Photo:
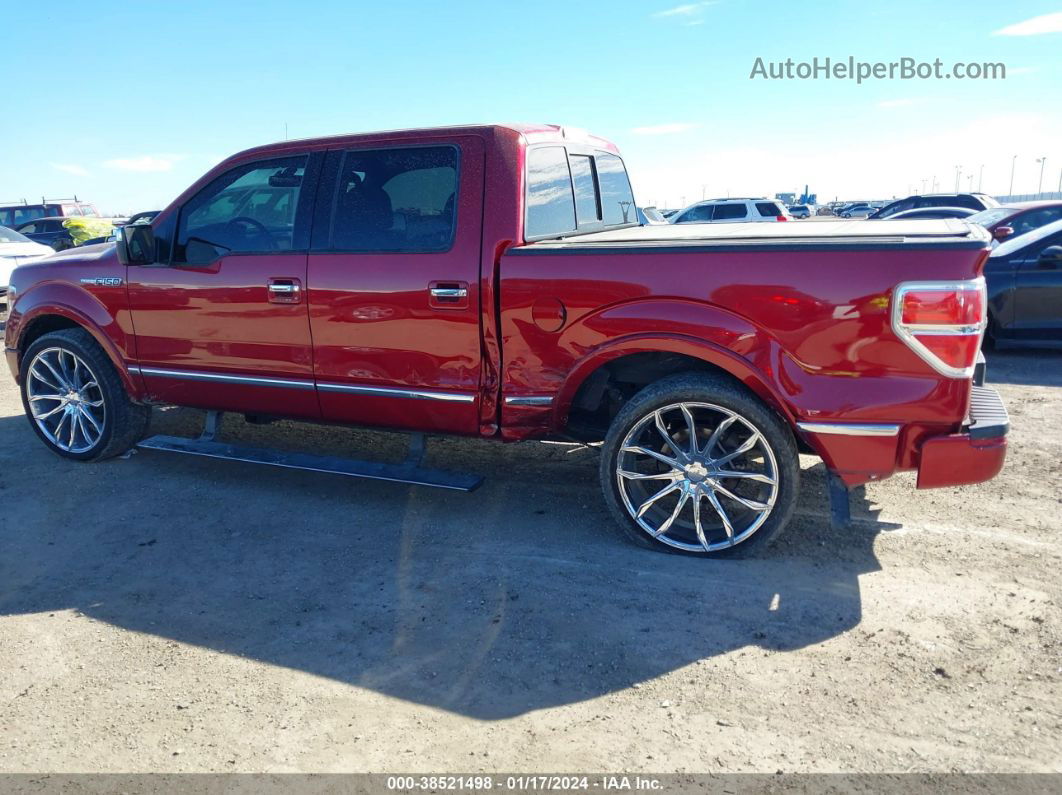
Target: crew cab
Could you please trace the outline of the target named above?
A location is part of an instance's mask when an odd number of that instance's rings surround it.
[[[920,488],[976,483],[993,477],[1004,464],[1008,419],[997,394],[985,386],[979,351],[986,322],[985,264],[991,239],[982,228],[957,221],[640,225],[624,162],[615,146],[604,139],[552,125],[494,125],[375,133],[279,143],[240,152],[212,169],[148,224],[126,226],[119,241],[62,252],[16,270],[5,342],[8,366],[19,383],[30,426],[50,449],[65,458],[89,461],[120,455],[132,445],[470,490],[477,482],[422,468],[418,455],[399,465],[339,461],[226,445],[215,437],[217,412],[404,430],[413,434],[453,434],[511,442],[552,437],[600,444],[600,488],[619,527],[632,541],[661,550],[709,556],[754,552],[775,537],[791,516],[799,490],[799,452],[818,454],[828,469],[833,512],[842,521],[848,488],[916,469]],[[208,410],[208,430],[201,439],[145,436],[152,405],[190,406]]]

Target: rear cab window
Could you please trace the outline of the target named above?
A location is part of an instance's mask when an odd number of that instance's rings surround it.
[[[561,237],[637,223],[637,214],[629,181],[622,159],[614,153],[571,145],[548,144],[529,148],[526,155],[525,240],[531,240]]]

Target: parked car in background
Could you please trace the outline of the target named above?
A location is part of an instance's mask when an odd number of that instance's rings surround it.
[[[800,217],[801,219],[810,217],[813,213],[813,209],[807,205],[797,204],[799,205],[793,205],[788,208],[789,216],[795,219]]]
[[[668,220],[671,224],[694,223],[742,223],[747,222],[786,221],[790,218],[780,202],[763,198],[728,198],[701,201],[686,208]]]
[[[72,217],[43,218],[20,224],[15,230],[35,242],[47,245],[57,252],[76,246],[113,239],[113,229],[125,223],[125,219],[107,219],[81,216],[83,217]]]
[[[0,226],[0,296],[4,296],[4,300],[0,302],[6,302],[6,296],[12,271],[18,266],[31,262],[53,253],[50,247],[33,241],[17,232],[4,226]]]
[[[15,227],[16,231],[33,241],[50,247],[56,251],[61,251],[73,246],[74,242],[70,231],[63,226],[66,217],[47,217],[21,223]]]
[[[150,223],[161,211],[142,211],[132,215],[126,220],[125,224],[139,224]]]
[[[816,208],[815,216],[836,216],[836,210],[833,206],[827,205],[823,205]]]
[[[842,208],[837,212],[838,216],[844,218],[863,218],[868,217],[871,213],[875,212],[874,208],[868,203],[855,203]]]
[[[987,343],[1002,346],[1018,346],[1062,348],[1062,220],[1058,220],[1001,242],[993,249],[984,268],[989,300],[989,323],[986,333]]]
[[[934,219],[959,218],[968,218],[976,213],[971,208],[955,207],[926,207],[901,211],[883,220],[891,220]]]
[[[75,197],[71,199],[56,199],[52,200],[44,199],[38,204],[30,204],[24,199],[20,202],[0,203],[0,225],[13,228],[25,222],[42,218],[98,216],[98,212],[93,204],[80,201]]]
[[[655,207],[646,207],[644,208],[637,208],[638,216],[638,222],[643,225],[656,225],[667,224],[668,222]]]
[[[1000,241],[1026,234],[1045,225],[1062,219],[1062,200],[1045,200],[1039,201],[1021,202],[984,210],[969,217],[970,221],[982,225],[992,233],[994,239]]]
[[[986,209],[999,206],[999,202],[992,197],[982,193],[949,193],[947,194],[924,194],[914,195],[886,204],[868,217],[872,219],[883,219],[907,210],[932,207],[962,207],[969,208],[976,212]]]

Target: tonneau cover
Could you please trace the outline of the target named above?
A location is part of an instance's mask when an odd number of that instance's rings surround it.
[[[647,246],[734,245],[804,246],[827,245],[884,245],[911,242],[987,246],[991,239],[985,228],[957,219],[934,220],[863,221],[849,220],[743,223],[669,224],[637,226],[578,235],[558,240],[545,240],[532,244],[527,248]]]

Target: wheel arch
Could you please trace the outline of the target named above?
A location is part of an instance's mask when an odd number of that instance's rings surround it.
[[[601,411],[600,400],[604,398],[610,386],[619,378],[624,383],[645,385],[675,373],[698,370],[720,374],[750,390],[791,426],[795,423],[795,416],[778,389],[758,366],[748,359],[721,346],[700,338],[676,334],[664,335],[641,334],[614,341],[591,352],[572,369],[555,399],[554,422],[559,429],[570,429],[573,411]],[[622,380],[632,372],[642,375],[631,382]]]
[[[131,336],[121,332],[116,321],[107,314],[103,306],[92,300],[97,306],[84,308],[67,302],[50,300],[37,302],[27,309],[20,305],[17,320],[16,338],[14,342],[19,368],[26,351],[37,339],[50,332],[65,329],[78,328],[87,332],[97,343],[114,366],[128,394],[134,398],[139,397],[141,391],[129,368],[122,350],[112,337],[110,332],[119,331],[119,339],[128,345],[132,342]]]

